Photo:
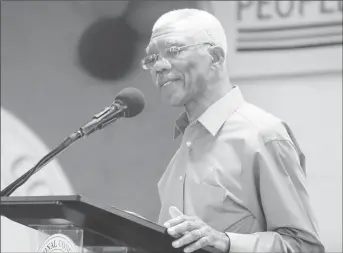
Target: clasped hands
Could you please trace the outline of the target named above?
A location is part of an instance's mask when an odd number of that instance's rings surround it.
[[[169,208],[169,212],[172,217],[173,218],[164,223],[164,225],[167,229],[168,234],[175,238],[179,238],[177,240],[173,241],[172,246],[175,248],[179,248],[188,245],[184,250],[186,253],[195,251],[206,246],[211,246],[217,249],[222,252],[227,252],[229,245],[229,238],[225,234],[214,229],[209,226],[197,217],[193,216],[187,216],[183,214],[180,210],[173,206]]]

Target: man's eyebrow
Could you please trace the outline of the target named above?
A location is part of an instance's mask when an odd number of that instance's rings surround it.
[[[145,50],[146,54],[147,54],[151,53],[152,49],[152,45],[150,43],[146,48]]]
[[[185,44],[181,42],[175,41],[168,41],[166,42],[165,43],[166,48],[167,47],[176,46],[185,46]]]
[[[168,48],[174,46],[185,46],[185,43],[184,43],[177,41],[168,41],[166,42],[165,43],[165,48]],[[152,47],[152,44],[149,44],[146,48],[145,52],[148,54],[152,52],[150,51],[154,51]]]

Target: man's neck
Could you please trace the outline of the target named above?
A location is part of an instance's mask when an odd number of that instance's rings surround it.
[[[225,95],[233,88],[229,81],[230,80],[222,80],[222,81],[217,83],[217,84],[209,86],[209,89],[196,100],[194,101],[189,102],[191,103],[185,105],[185,109],[190,123],[196,120],[213,104]]]

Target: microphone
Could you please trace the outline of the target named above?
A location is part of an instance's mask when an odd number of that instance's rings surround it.
[[[92,117],[92,120],[87,123],[78,130],[78,133],[83,137],[89,135],[95,131],[103,128],[109,124],[122,117],[126,118],[130,118],[135,116],[142,112],[145,104],[144,97],[143,93],[139,90],[133,87],[129,87],[124,89],[119,92],[115,98],[114,102],[108,107],[107,107],[102,111]]]
[[[37,172],[47,164],[59,154],[76,141],[81,138],[89,135],[95,131],[103,128],[109,124],[122,117],[126,118],[130,118],[135,116],[142,112],[145,104],[144,100],[144,96],[141,91],[133,87],[129,87],[122,90],[117,94],[113,103],[108,107],[99,113],[93,116],[91,121],[90,121],[68,137],[58,146],[46,155],[32,168],[20,177],[13,182],[0,192],[0,197],[10,196],[13,192],[27,181],[31,176]]]

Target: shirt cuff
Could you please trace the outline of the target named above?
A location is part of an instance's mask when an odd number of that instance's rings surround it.
[[[243,252],[241,253],[251,252],[255,252],[255,246],[257,239],[255,235],[251,234],[242,234],[227,232],[225,232],[228,236],[230,239],[230,253]]]

